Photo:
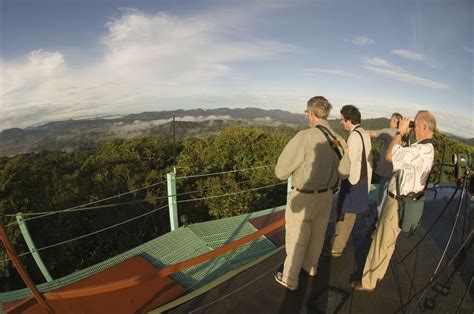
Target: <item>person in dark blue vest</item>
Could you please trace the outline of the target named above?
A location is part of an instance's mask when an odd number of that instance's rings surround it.
[[[372,147],[370,138],[366,131],[360,126],[361,118],[361,114],[358,108],[352,105],[344,105],[341,110],[341,123],[346,130],[350,132],[347,142],[348,146],[349,159],[351,164],[349,178],[341,182],[341,187],[336,205],[338,215],[335,227],[335,232],[331,240],[330,248],[323,251],[323,255],[336,257],[341,256],[351,233],[356,219],[356,215],[369,209],[369,204],[368,195],[372,174],[372,156],[371,151]]]

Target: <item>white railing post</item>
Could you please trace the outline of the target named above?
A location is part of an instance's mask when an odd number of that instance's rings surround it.
[[[178,216],[177,209],[176,186],[176,174],[173,172],[171,172],[167,174],[167,188],[168,194],[169,214],[171,232],[178,228]]]
[[[35,261],[41,272],[47,281],[49,282],[53,280],[43,261],[36,248],[33,240],[31,236],[24,220],[21,212],[16,214],[16,219],[21,232],[24,239]]]

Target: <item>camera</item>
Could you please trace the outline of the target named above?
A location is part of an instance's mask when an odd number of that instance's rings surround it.
[[[463,153],[454,153],[452,156],[452,163],[458,167],[465,168],[472,168],[472,165],[474,160],[474,156],[473,154]]]
[[[454,153],[452,156],[452,165],[455,166],[455,174],[454,172],[455,177],[459,179],[460,178],[467,173],[471,171],[473,164],[474,159],[474,155],[471,153],[472,154],[466,153]]]

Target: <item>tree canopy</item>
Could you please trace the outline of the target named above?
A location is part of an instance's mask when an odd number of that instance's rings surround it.
[[[212,135],[180,140],[176,145],[176,162],[173,155],[173,143],[167,138],[155,137],[127,140],[115,140],[104,143],[97,148],[81,149],[70,152],[48,151],[23,154],[8,158],[0,156],[0,216],[12,215],[20,212],[26,215],[33,213],[53,212],[74,208],[71,212],[44,216],[26,216],[35,218],[26,222],[37,248],[42,248],[73,239],[128,220],[167,205],[166,174],[177,167],[177,194],[179,214],[187,214],[191,223],[233,216],[282,205],[286,200],[286,184],[281,184],[274,174],[274,166],[284,146],[297,130],[289,128],[248,128],[235,124]],[[164,209],[91,236],[41,250],[41,256],[54,279],[97,263],[170,231],[168,209]],[[474,152],[473,147],[452,141],[442,134],[437,133],[436,167],[433,178],[438,179],[443,147],[448,159],[455,152]],[[10,290],[22,287],[21,281],[10,262],[0,262],[0,281],[2,290]],[[10,238],[18,253],[29,251],[12,216],[8,216],[3,218]],[[45,281],[30,254],[21,258],[36,283]],[[454,167],[446,167],[446,180],[454,180]],[[7,258],[6,252],[0,247],[0,261]],[[77,211],[82,204],[96,208]],[[378,146],[374,145],[374,161],[378,156]]]

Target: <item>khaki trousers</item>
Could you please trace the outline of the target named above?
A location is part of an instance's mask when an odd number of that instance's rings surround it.
[[[330,243],[331,252],[342,253],[345,247],[353,229],[357,215],[354,213],[345,213],[342,220],[336,221],[335,226],[335,232],[331,240],[331,245]]]
[[[290,286],[297,288],[301,267],[308,271],[315,271],[317,267],[319,258],[323,245],[333,200],[333,194],[331,191],[315,194],[307,194],[298,192],[294,189],[291,193],[286,206],[285,215],[285,226],[286,236],[285,240],[286,248],[286,258],[284,264],[283,275],[282,279]]]
[[[397,238],[400,232],[400,229],[398,225],[398,204],[397,200],[388,196],[385,199],[384,206],[382,212],[365,264],[362,277],[362,287],[369,289],[375,289],[378,280],[383,278],[386,272],[395,248]]]

